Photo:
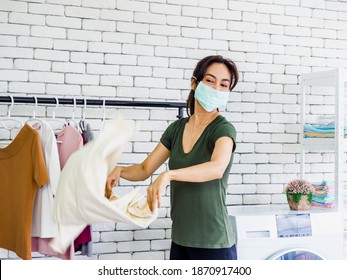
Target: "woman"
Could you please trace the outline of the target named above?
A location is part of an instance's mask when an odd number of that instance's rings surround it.
[[[236,85],[238,81],[238,73],[235,64],[231,61],[220,56],[209,56],[198,62],[191,79],[191,90],[187,102],[188,118],[183,118],[172,123],[163,134],[159,143],[153,151],[142,163],[126,167],[117,166],[109,176],[106,185],[106,193],[110,194],[112,187],[122,178],[131,181],[139,181],[147,179],[169,158],[169,170],[162,172],[152,184],[147,188],[147,199],[152,212],[157,206],[160,207],[161,195],[166,186],[170,184],[172,231],[172,242],[170,254],[170,259],[236,259],[236,252],[234,242],[234,237],[231,231],[231,224],[227,214],[226,199],[227,183],[235,148],[236,130],[225,118],[220,115],[218,108],[227,104],[230,92]]]

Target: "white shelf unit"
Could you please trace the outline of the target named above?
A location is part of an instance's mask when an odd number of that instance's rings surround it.
[[[305,153],[309,151],[331,151],[335,153],[334,171],[335,211],[339,211],[344,219],[346,219],[346,212],[343,216],[344,208],[344,204],[343,200],[344,192],[344,180],[343,159],[344,153],[347,149],[347,138],[344,137],[344,110],[345,88],[347,88],[347,71],[341,68],[331,70],[302,74],[300,78],[301,106],[300,122],[301,126],[300,145],[300,172],[301,178],[305,178]],[[312,86],[315,87],[328,87],[334,89],[335,99],[335,138],[304,138],[304,126],[306,123],[306,112],[305,108],[306,104],[306,92],[307,88]]]

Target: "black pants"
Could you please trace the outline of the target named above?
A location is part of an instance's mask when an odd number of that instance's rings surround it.
[[[172,242],[171,246],[170,255],[170,260],[236,260],[237,258],[236,248],[235,245],[229,248],[212,249],[198,248],[182,246]]]

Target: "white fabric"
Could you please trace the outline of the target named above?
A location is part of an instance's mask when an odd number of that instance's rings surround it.
[[[335,125],[335,116],[333,115],[319,115],[316,120],[317,124],[324,125]],[[345,114],[344,118],[344,122],[346,128],[347,122],[347,117]]]
[[[32,237],[50,238],[55,236],[56,229],[56,225],[53,219],[54,196],[57,190],[60,173],[60,166],[58,150],[54,132],[48,123],[42,119],[32,124],[32,126],[39,134],[49,179],[48,183],[43,187],[37,190],[33,209],[32,226]]]
[[[61,174],[55,201],[54,216],[58,225],[58,229],[57,234],[50,244],[53,249],[58,252],[64,252],[71,243],[88,224],[107,222],[123,222],[137,225],[144,228],[157,218],[157,211],[151,213],[145,197],[136,189],[120,197],[113,196],[108,200],[104,195],[107,176],[113,169],[117,162],[121,154],[122,149],[132,134],[134,129],[134,122],[119,119],[106,122],[105,128],[98,137],[85,145],[71,156],[68,160]]]

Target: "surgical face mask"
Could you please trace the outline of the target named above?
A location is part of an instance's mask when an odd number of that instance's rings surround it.
[[[197,87],[195,91],[195,97],[198,101],[201,106],[208,112],[211,112],[216,109],[223,106],[227,105],[227,104],[229,97],[230,92],[228,91],[220,91],[213,88],[207,85],[202,82],[200,82]]]

